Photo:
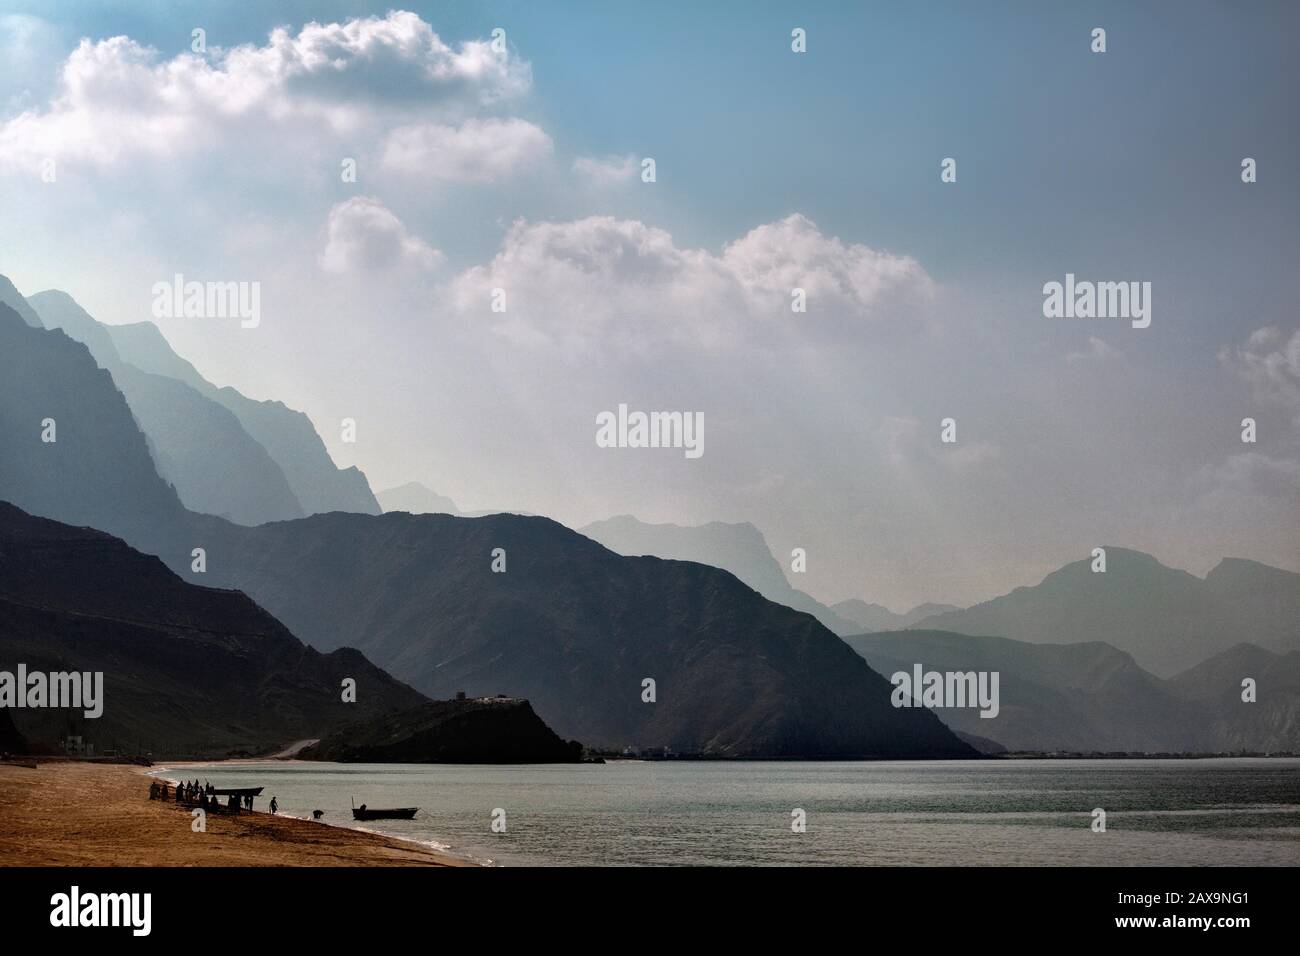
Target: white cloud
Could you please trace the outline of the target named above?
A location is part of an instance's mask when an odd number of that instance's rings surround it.
[[[326,271],[339,274],[359,271],[374,272],[403,268],[425,271],[436,269],[443,260],[442,254],[408,231],[400,219],[378,200],[371,197],[355,197],[332,207],[328,222],[328,240],[320,259],[320,265]]]
[[[805,337],[821,334],[850,335],[863,324],[907,316],[911,307],[930,296],[933,283],[916,261],[825,236],[801,214],[783,220],[756,228],[718,253],[677,247],[669,233],[634,220],[594,217],[569,222],[514,222],[492,262],[461,274],[452,285],[452,299],[461,312],[486,314],[493,287],[507,290],[507,313],[491,315],[501,333],[519,342],[550,343],[581,351],[603,343],[653,351],[670,344],[720,348],[768,339],[787,328]],[[805,288],[809,302],[807,315],[791,313],[791,290]]]
[[[623,157],[598,158],[590,157],[577,157],[572,164],[572,171],[598,188],[604,188],[632,181],[637,177],[638,163],[634,156],[628,155]]]
[[[451,182],[486,183],[501,180],[533,166],[551,155],[553,147],[550,137],[536,125],[520,119],[470,119],[458,127],[429,123],[404,126],[393,130],[386,139],[381,159],[383,168]]]
[[[1285,406],[1300,414],[1300,329],[1287,333],[1277,327],[1264,327],[1250,334],[1245,344],[1234,348],[1224,348],[1219,351],[1219,360],[1251,385],[1257,399]]]
[[[396,11],[384,16],[328,24],[308,23],[296,34],[277,27],[263,46],[245,45],[226,50],[211,48],[206,56],[186,53],[168,59],[124,36],[97,41],[83,39],[64,64],[56,92],[45,107],[27,110],[0,125],[0,165],[24,166],[49,156],[82,163],[110,164],[132,156],[169,156],[224,141],[247,145],[249,132],[287,143],[302,135],[315,140],[325,133],[355,136],[370,127],[421,116],[461,117],[524,94],[531,86],[531,69],[525,61],[493,53],[487,43],[472,41],[453,49],[414,13]]]
[[[824,236],[810,220],[796,213],[780,221],[760,226],[724,249],[723,263],[752,294],[784,295],[788,300],[792,287],[805,288],[810,301],[810,310],[825,302],[845,306],[864,315],[875,314],[880,306],[903,295],[930,296],[933,283],[914,258],[878,251],[859,244],[844,245],[838,238]]]

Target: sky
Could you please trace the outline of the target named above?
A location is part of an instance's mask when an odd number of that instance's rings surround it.
[[[376,490],[417,480],[468,509],[508,508],[546,514],[573,527],[621,513],[656,522],[752,521],[798,586],[826,602],[857,596],[901,611],[924,600],[970,603],[1030,582],[1103,544],[1136,548],[1200,575],[1228,555],[1300,570],[1300,331],[1293,283],[1300,252],[1295,40],[1300,10],[1290,4],[775,3],[409,3],[0,3],[0,268],[25,294],[60,287],[105,323],[151,320],[154,284],[172,278],[259,283],[262,320],[157,318],[164,335],[212,381],[307,411],[339,464],[361,466]],[[1151,323],[1043,316],[1044,285],[1069,273],[1082,280],[1151,282]],[[705,452],[596,446],[596,416],[619,407],[702,413]],[[807,571],[789,571],[791,549],[806,549]],[[1257,441],[1241,441],[1244,417],[1257,420]],[[1257,181],[1242,182],[1242,158],[1256,160]],[[805,289],[807,312],[792,312],[792,289]],[[941,442],[942,419],[956,421],[956,442]],[[791,50],[793,29],[806,30],[806,53]],[[956,181],[941,181],[943,159],[956,159]],[[343,441],[342,419],[356,420],[356,442]],[[1094,28],[1106,30],[1106,52],[1092,51]],[[505,290],[505,312],[492,312],[493,289]]]

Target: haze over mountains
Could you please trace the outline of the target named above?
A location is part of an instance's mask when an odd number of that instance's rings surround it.
[[[32,296],[31,301],[46,328],[59,329],[86,345],[101,368],[109,371],[144,433],[160,475],[175,487],[184,505],[191,510],[219,515],[243,525],[303,516],[304,512],[281,470],[262,445],[253,439],[233,414],[180,379],[144,371],[122,360],[111,330],[95,321],[66,293],[49,291]]]
[[[114,326],[98,323],[65,292],[50,290],[32,295],[25,303],[37,327],[58,328],[88,347],[100,367],[110,372],[149,441],[160,474],[175,487],[186,508],[249,525],[325,511],[346,510],[377,514],[381,510],[358,468],[337,469],[309,418],[277,402],[251,400],[232,388],[219,388],[206,381],[191,364],[175,354],[153,322]],[[7,278],[0,287],[0,300],[17,310],[22,298]]]
[[[882,606],[855,599],[843,601],[829,607],[792,586],[761,532],[750,523],[713,522],[699,526],[645,523],[628,514],[588,524],[579,531],[622,555],[652,555],[664,558],[696,561],[728,570],[770,600],[811,614],[839,636],[905,628],[936,614],[958,609],[955,605],[926,603],[903,614],[897,614]]]
[[[936,603],[923,603],[902,614],[898,614],[880,605],[866,602],[856,599],[849,599],[831,606],[831,610],[854,623],[858,632],[874,632],[904,629],[916,625],[932,616],[961,609],[956,605]]]
[[[687,527],[671,524],[648,524],[627,514],[586,525],[578,531],[618,553],[630,556],[651,555],[667,559],[693,561],[724,569],[772,601],[811,614],[837,635],[860,633],[864,628],[790,585],[780,565],[773,556],[761,532],[750,523],[735,524],[712,522],[701,526]]]
[[[936,711],[949,726],[965,734],[981,736],[1014,751],[1083,752],[1176,752],[1293,751],[1300,747],[1300,652],[1281,655],[1244,643],[1165,681],[1140,668],[1130,655],[1102,641],[1070,644],[1033,644],[997,637],[980,637],[928,629],[848,637],[846,641],[885,677],[899,671],[911,673],[915,664],[943,672],[997,671],[1000,676],[1000,708],[996,718],[983,719],[976,710],[949,708]],[[1242,700],[1242,679],[1256,680],[1258,699],[1250,704]]]
[[[282,471],[302,510],[307,513],[340,510],[377,514],[380,510],[363,474],[355,467],[339,468],[334,464],[310,419],[304,414],[273,400],[261,401],[249,398],[232,387],[216,387],[201,377],[190,363],[175,354],[156,326],[149,321],[125,325],[106,326],[119,353],[124,360],[143,370],[183,382],[205,397],[233,414],[251,437],[265,448]]]
[[[251,529],[217,528],[209,546],[209,577],[247,591],[297,633],[321,648],[354,643],[377,662],[431,696],[512,694],[525,697],[559,734],[601,747],[661,748],[722,756],[881,756],[908,752],[958,755],[965,750],[938,722],[914,721],[888,703],[888,685],[814,618],[769,602],[727,572],[694,563],[623,557],[548,519],[504,514],[474,519],[395,513],[378,518],[337,513]],[[508,571],[492,572],[493,551],[504,549]],[[644,679],[655,681],[655,701],[642,700]]]
[[[828,608],[791,586],[757,529],[748,524],[648,525],[627,516],[589,525],[579,534],[545,518],[506,514],[480,518],[420,513],[456,505],[415,483],[383,493],[389,514],[325,513],[251,527],[187,509],[179,485],[191,496],[204,489],[186,470],[203,466],[204,440],[186,447],[187,427],[251,469],[264,468],[260,500],[231,476],[232,501],[287,509],[299,493],[269,448],[317,447],[323,459],[297,455],[326,485],[340,477],[306,416],[206,384],[151,325],[102,327],[59,292],[33,296],[51,330],[0,304],[0,498],[27,511],[117,534],[196,584],[240,588],[298,637],[323,651],[355,645],[401,680],[433,696],[506,694],[530,698],[539,715],[563,736],[601,747],[661,748],[720,756],[956,756],[971,753],[931,712],[889,706],[890,685],[867,662],[889,671],[918,662],[964,669],[1005,668],[1001,717],[990,722],[964,710],[938,712],[953,729],[1018,749],[1125,750],[1299,749],[1294,691],[1300,605],[1299,574],[1228,558],[1202,580],[1138,552],[1110,547],[1104,575],[1078,561],[1027,587],[966,610],[924,605],[902,616],[856,600]],[[879,626],[927,628],[851,642],[866,661],[818,621],[848,634]],[[1260,679],[1260,702],[1239,709],[1243,676]],[[46,419],[57,422],[57,442],[40,440]],[[189,567],[195,547],[204,552],[206,572]],[[495,549],[505,550],[507,571],[492,571]],[[646,678],[655,680],[655,702],[641,699]]]
[[[624,558],[547,519],[505,515],[474,519],[432,515],[331,513],[250,528],[187,511],[154,470],[144,438],[107,371],[97,367],[86,347],[58,331],[31,328],[13,311],[0,306],[0,499],[55,517],[107,529],[156,554],[189,581],[242,588],[298,635],[322,650],[363,644],[394,673],[439,696],[506,693],[529,698],[540,715],[566,737],[597,745],[660,748],[728,756],[960,756],[972,752],[930,713],[891,708],[888,684],[814,618],[768,602],[725,571],[690,563]],[[59,442],[40,442],[40,422],[48,415],[59,419]],[[191,552],[196,546],[206,552],[206,574],[191,572]],[[491,572],[492,550],[507,549],[508,572]],[[658,682],[655,703],[642,701],[644,678]]]
[[[0,474],[0,498],[29,512],[73,524],[97,528],[133,541],[149,541],[146,550],[165,555],[159,535],[181,526],[186,513],[174,489],[159,477],[145,438],[108,371],[98,367],[85,346],[62,333],[29,326],[11,307],[0,303]],[[55,426],[54,442],[42,441],[42,431],[47,420]]]
[[[41,328],[42,324],[40,319],[27,301],[6,276],[0,274],[0,303],[8,306],[16,312],[24,323],[35,328]]]
[[[1221,750],[1236,751],[1258,749],[1300,751],[1300,652],[1277,654],[1244,642],[1175,676],[1168,683],[1176,695],[1198,704],[1205,717],[1202,725],[1209,740]],[[1241,680],[1248,675],[1258,683],[1258,697],[1255,703],[1244,706],[1241,697]]]
[[[1035,643],[1062,644],[1103,640],[1132,655],[1139,665],[1165,678],[1246,641],[1282,653],[1300,650],[1300,575],[1241,559],[1225,559],[1203,579],[1165,566],[1149,555],[1108,545],[1106,572],[1092,572],[1090,558],[1074,562],[1048,575],[1038,586],[1020,588],[980,605],[923,619],[926,628],[976,635],[994,635]]]
[[[414,514],[440,514],[460,515],[461,511],[450,498],[436,493],[422,484],[413,481],[378,493],[376,497],[384,513],[402,511]]]

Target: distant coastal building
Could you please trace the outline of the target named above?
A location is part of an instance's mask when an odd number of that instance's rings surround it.
[[[525,700],[500,693],[494,696],[485,696],[474,698],[474,702],[490,704],[497,703],[516,703]],[[468,700],[466,691],[456,691],[455,700],[458,702],[464,702]]]

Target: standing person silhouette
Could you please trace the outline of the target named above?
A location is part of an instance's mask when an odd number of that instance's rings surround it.
[[[276,814],[278,807],[277,798],[273,796],[270,803],[270,811],[272,815]]]

